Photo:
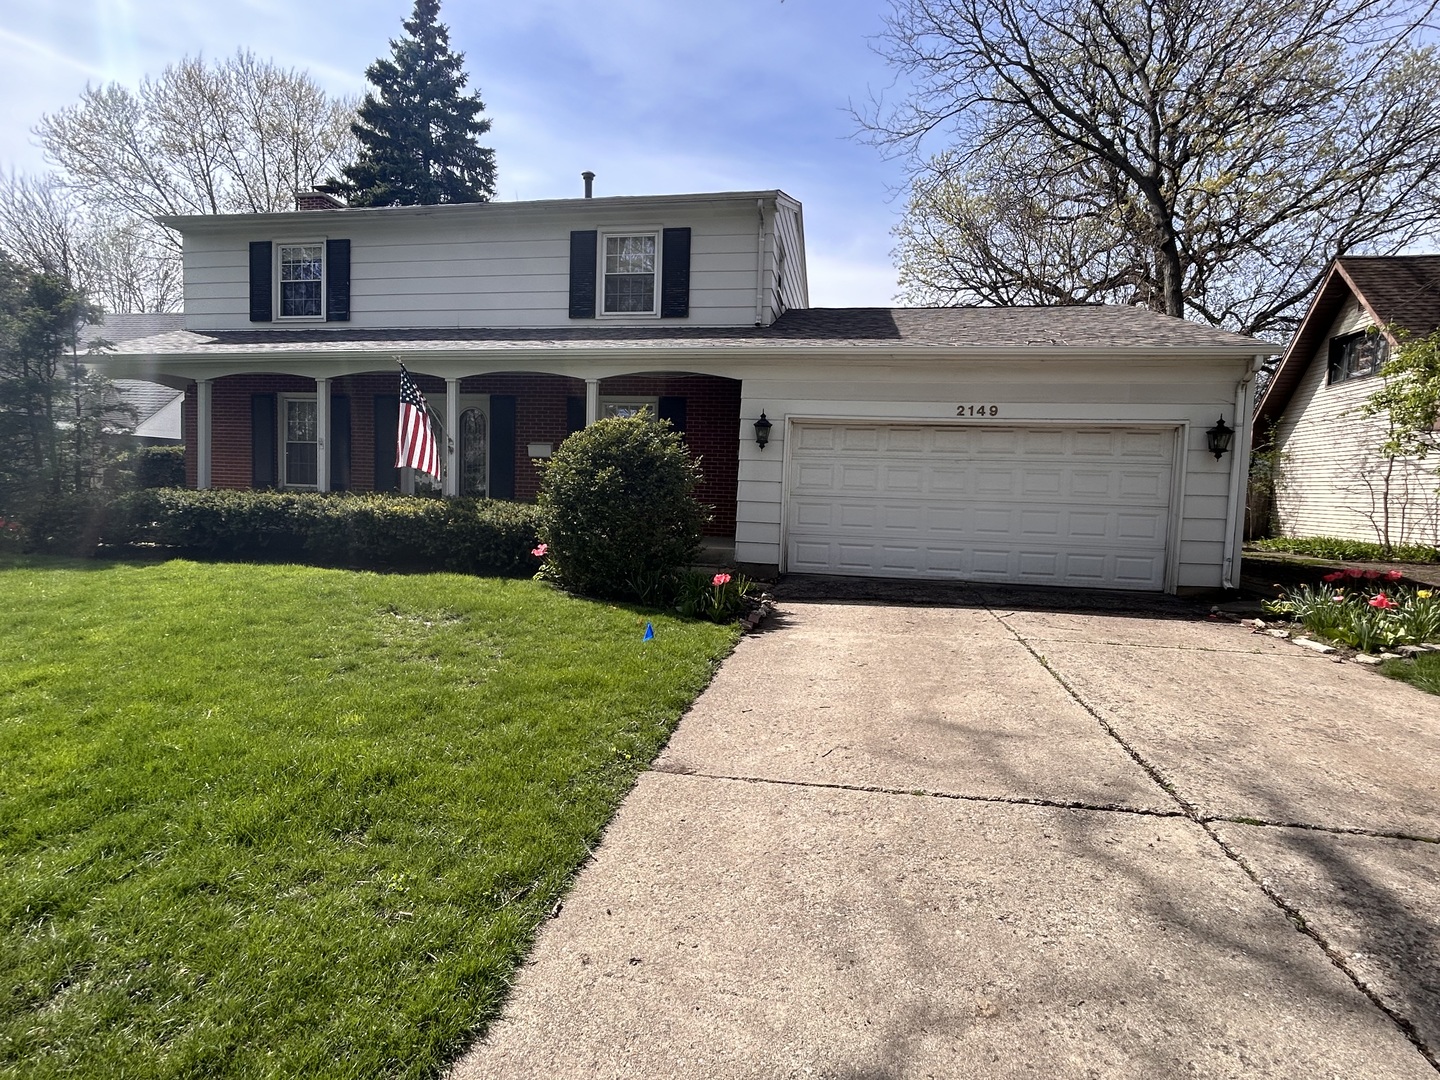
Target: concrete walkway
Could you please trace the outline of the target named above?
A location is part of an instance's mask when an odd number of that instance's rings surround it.
[[[561,912],[543,928],[501,1020],[455,1069],[454,1079],[544,1077],[1258,1077],[1436,1078],[1440,1039],[1440,701],[1354,665],[1342,665],[1166,601],[1143,601],[1127,614],[1104,613],[1113,596],[1049,612],[1021,592],[955,592],[948,607],[784,601],[773,629],[743,641],[625,804]]]

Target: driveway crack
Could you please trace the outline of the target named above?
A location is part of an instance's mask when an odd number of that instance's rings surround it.
[[[1150,778],[1167,793],[1180,809],[1179,815],[1188,818],[1204,831],[1227,858],[1237,865],[1284,916],[1296,930],[1313,941],[1327,959],[1378,1009],[1393,1022],[1400,1031],[1434,1069],[1440,1073],[1440,1054],[1422,1039],[1413,1022],[1386,1003],[1348,964],[1343,953],[1310,925],[1299,908],[1271,887],[1252,866],[1215,831],[1211,823],[1227,819],[1206,817],[1188,800],[1184,798],[1159,768],[1147,759],[1095,708],[1001,614],[985,603],[985,610],[1011,633],[1015,639],[1097,723]]]

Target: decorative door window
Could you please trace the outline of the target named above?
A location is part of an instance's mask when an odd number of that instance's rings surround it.
[[[486,416],[483,411],[477,408],[465,409],[460,416],[460,459],[459,494],[467,496],[485,497],[488,492],[488,432]]]

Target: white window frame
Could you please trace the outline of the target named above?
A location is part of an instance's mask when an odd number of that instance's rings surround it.
[[[649,409],[649,418],[653,421],[658,421],[658,396],[634,395],[607,395],[599,397],[598,418],[604,419],[609,417],[608,408],[616,406],[637,406]]]
[[[291,322],[325,322],[328,299],[327,290],[327,241],[323,238],[309,238],[272,241],[274,249],[274,309],[276,321]],[[315,315],[284,315],[282,269],[284,264],[283,250],[287,248],[316,247],[320,248],[320,312]]]
[[[280,489],[318,491],[319,447],[322,441],[318,426],[318,395],[314,393],[286,393],[277,395],[277,485]],[[288,405],[289,401],[307,401],[316,403],[317,415],[317,484],[293,484],[288,482],[287,476],[288,454]]]
[[[663,255],[662,244],[663,228],[657,225],[649,225],[618,229],[602,230],[599,235],[597,258],[597,305],[599,317],[603,319],[643,319],[658,318],[661,304],[662,262]],[[624,237],[651,237],[655,244],[654,288],[652,295],[652,306],[649,311],[611,312],[606,310],[606,252],[608,239]]]

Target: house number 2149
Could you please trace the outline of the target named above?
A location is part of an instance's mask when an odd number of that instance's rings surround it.
[[[993,417],[998,415],[999,409],[998,405],[961,405],[956,406],[956,417],[982,417],[986,416]]]

